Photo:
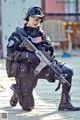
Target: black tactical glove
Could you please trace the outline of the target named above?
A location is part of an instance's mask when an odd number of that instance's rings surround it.
[[[50,55],[52,58],[54,51],[53,49],[50,45],[44,44],[41,45],[40,46],[39,44],[38,49],[42,51],[44,50],[47,51],[45,52],[50,51]]]
[[[29,62],[34,63],[39,62],[39,58],[37,57],[35,53],[31,52],[26,51],[28,52],[23,52],[15,51],[13,57],[14,55],[14,60],[17,61],[24,59],[27,59]]]
[[[29,62],[34,63],[38,62],[39,60],[39,59],[36,55],[36,54],[31,52],[27,52],[26,55],[27,59],[28,57]]]

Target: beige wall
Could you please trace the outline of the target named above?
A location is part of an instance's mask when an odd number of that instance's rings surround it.
[[[1,0],[0,1],[0,50],[1,48],[1,38],[2,40],[1,35],[1,29],[2,31],[1,22]]]
[[[2,19],[2,46],[3,56],[5,59],[6,55],[6,47],[8,40],[8,39],[11,34],[15,29],[17,27],[23,27],[24,23],[24,22],[23,18],[25,17],[25,13],[23,12],[23,8],[26,8],[27,9],[32,6],[36,5],[41,6],[41,0],[1,0],[2,4],[2,8],[1,6],[2,12],[2,17],[1,15]]]

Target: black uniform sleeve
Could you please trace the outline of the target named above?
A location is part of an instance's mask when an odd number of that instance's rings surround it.
[[[14,59],[14,54],[17,49],[19,52],[19,44],[21,43],[21,39],[20,39],[19,35],[15,34],[17,33],[11,33],[13,34],[9,37],[7,47],[7,58],[13,61]]]
[[[30,62],[36,61],[40,61],[39,60],[36,55],[37,54],[27,51],[29,50],[24,51],[23,52],[19,46],[21,42],[22,42],[20,37],[18,35],[14,34],[12,34],[12,37],[11,35],[9,39],[8,42],[9,40],[7,47],[7,59],[11,60],[12,61],[20,61],[26,59]]]

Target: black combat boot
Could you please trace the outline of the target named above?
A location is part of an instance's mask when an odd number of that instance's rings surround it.
[[[18,102],[18,98],[16,92],[13,92],[13,94],[10,100],[10,105],[13,107],[15,107]]]
[[[70,102],[70,96],[68,94],[62,93],[61,99],[58,109],[60,111],[79,111],[80,109],[79,107],[74,107]]]

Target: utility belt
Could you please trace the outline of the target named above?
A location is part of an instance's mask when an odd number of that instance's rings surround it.
[[[26,77],[30,75],[28,74],[32,72],[30,71],[31,69],[29,64],[25,62],[21,61],[19,62],[11,61],[11,60],[7,58],[6,61],[6,68],[8,77]]]

